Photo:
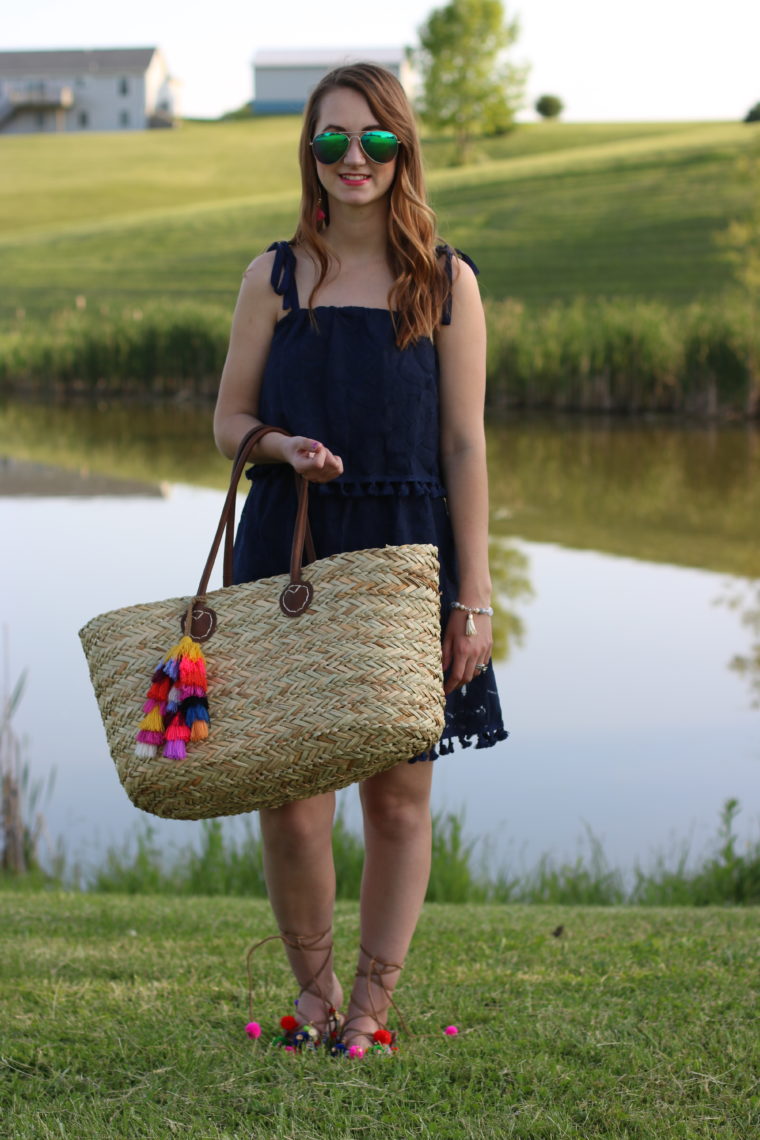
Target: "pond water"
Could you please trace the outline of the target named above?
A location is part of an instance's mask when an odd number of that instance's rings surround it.
[[[489,427],[498,682],[511,739],[491,749],[458,751],[435,762],[434,808],[464,813],[466,833],[486,841],[492,860],[512,867],[531,866],[542,853],[574,858],[587,827],[601,840],[611,863],[627,869],[688,839],[695,857],[709,847],[723,801],[732,796],[741,801],[740,835],[756,837],[760,820],[760,437],[753,428],[681,426],[630,422],[521,420]],[[55,771],[55,787],[43,806],[49,842],[64,841],[69,856],[87,865],[150,819],[164,844],[182,844],[198,835],[199,824],[154,820],[133,808],[118,786],[76,632],[94,614],[126,604],[189,592],[196,584],[219,511],[226,468],[209,441],[209,409],[40,408],[6,405],[0,418],[0,454],[15,459],[0,466],[0,528],[5,540],[0,579],[12,677],[28,668],[28,686],[15,720],[32,774],[38,780]],[[359,822],[355,789],[341,794],[349,821]]]

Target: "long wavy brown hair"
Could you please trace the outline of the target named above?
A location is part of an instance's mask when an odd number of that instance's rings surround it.
[[[340,87],[352,88],[365,98],[379,126],[396,134],[400,144],[396,160],[396,171],[389,197],[388,228],[388,254],[390,267],[395,279],[388,296],[389,307],[394,316],[397,346],[403,348],[423,337],[431,337],[439,324],[450,286],[446,270],[436,252],[437,234],[435,214],[427,204],[419,139],[413,113],[403,88],[394,75],[378,65],[363,62],[336,68],[324,76],[312,93],[306,107],[299,151],[302,182],[301,212],[293,243],[307,248],[317,261],[319,274],[308,301],[310,310],[317,292],[328,274],[330,257],[321,233],[329,222],[329,201],[322,201],[325,220],[318,223],[317,216],[322,190],[310,144],[315,134],[321,100],[327,92]]]

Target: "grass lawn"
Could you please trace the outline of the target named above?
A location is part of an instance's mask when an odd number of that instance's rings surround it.
[[[747,1138],[760,1128],[758,997],[760,915],[757,910],[428,906],[423,914],[398,997],[415,1032],[397,1057],[338,1063],[326,1057],[284,1055],[246,1039],[245,944],[273,930],[266,903],[234,899],[189,899],[4,892],[0,949],[3,1015],[0,1078],[0,1133],[18,1140],[45,1138],[231,1137],[343,1140],[350,1137],[539,1138]],[[279,947],[267,946],[255,957],[255,1017],[269,1028],[287,1010],[294,994]],[[347,978],[356,939],[356,907],[339,905],[335,940],[339,969]],[[448,1039],[441,1030],[450,1022],[459,1025],[460,1036]]]
[[[93,304],[137,305],[159,297],[200,300],[231,308],[243,268],[270,241],[293,233],[298,199],[296,152],[299,120],[289,117],[210,125],[188,124],[174,132],[68,136],[18,136],[2,139],[0,173],[0,320],[9,321],[20,308],[33,316],[72,306],[77,295]],[[512,295],[533,304],[575,296],[653,296],[679,303],[724,292],[730,281],[730,269],[714,238],[744,207],[748,195],[736,172],[736,158],[757,140],[760,132],[745,124],[532,124],[505,138],[483,141],[478,162],[462,169],[446,166],[450,144],[433,139],[425,144],[431,191],[445,237],[469,252],[481,266],[484,295],[497,299]]]

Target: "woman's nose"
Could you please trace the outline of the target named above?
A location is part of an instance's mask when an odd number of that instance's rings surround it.
[[[348,149],[344,157],[345,162],[360,163],[364,164],[365,156],[360,144],[360,139],[358,135],[350,136]]]

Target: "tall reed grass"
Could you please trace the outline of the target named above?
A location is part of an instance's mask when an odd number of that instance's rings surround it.
[[[678,412],[706,416],[719,414],[756,415],[760,412],[760,329],[750,303],[738,297],[711,304],[695,304],[679,308],[653,301],[585,301],[550,305],[540,311],[530,310],[516,300],[487,305],[489,348],[488,365],[490,400],[500,406],[536,409],[624,412]]]
[[[638,864],[630,874],[611,866],[598,839],[588,830],[578,855],[570,862],[546,854],[530,869],[495,865],[491,845],[465,836],[463,816],[451,813],[434,815],[432,868],[426,900],[444,903],[543,903],[575,905],[760,905],[760,837],[741,846],[734,826],[740,807],[733,798],[724,804],[712,850],[695,863],[684,843],[674,863],[659,855],[648,869]],[[96,892],[138,894],[266,896],[260,835],[249,819],[233,830],[217,819],[201,823],[199,843],[171,851],[161,848],[149,823],[120,846],[109,849],[97,868],[86,874],[75,868],[67,872],[62,861],[47,884],[74,887]],[[358,899],[363,861],[363,844],[339,812],[332,837],[339,899]],[[0,887],[11,883],[0,875]],[[37,875],[29,886],[41,885]]]
[[[162,397],[186,390],[210,396],[216,389],[225,357],[230,325],[230,313],[214,306],[185,304],[130,309],[117,313],[107,310],[94,314],[86,310],[60,313],[45,327],[18,319],[13,328],[0,334],[0,386],[14,392],[75,394],[80,393],[133,393]]]
[[[487,304],[489,400],[494,407],[625,412],[675,412],[701,416],[754,416],[760,414],[760,324],[751,303],[738,295],[716,302],[677,307],[653,300],[577,300],[536,309],[511,299]],[[119,312],[82,310],[64,313],[45,326],[19,318],[11,329],[0,334],[0,385],[5,392],[165,396],[183,392],[209,398],[215,394],[226,351],[229,326],[228,311],[211,305],[185,304]]]

